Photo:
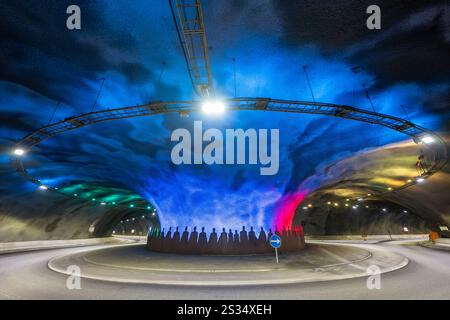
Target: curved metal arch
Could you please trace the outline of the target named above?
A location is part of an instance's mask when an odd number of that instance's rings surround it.
[[[446,143],[439,135],[409,121],[396,117],[349,106],[326,103],[262,98],[236,98],[224,100],[228,110],[241,110],[264,111],[324,115],[353,120],[383,126],[412,137],[415,142],[419,143],[424,135],[430,136],[437,142],[427,146],[433,150],[433,165],[420,177],[427,178],[443,168],[448,160]],[[185,115],[191,112],[201,112],[201,101],[175,101],[173,102],[154,102],[143,105],[118,108],[88,113],[68,118],[56,123],[48,125],[27,136],[17,143],[14,147],[27,150],[56,135],[90,125],[103,122],[122,119],[156,115],[161,114],[179,113],[181,115]],[[39,183],[39,180],[29,176],[22,164],[21,157],[17,156],[12,159],[16,170],[21,173],[34,183]],[[413,181],[394,189],[390,192],[406,188],[415,184],[415,179]]]

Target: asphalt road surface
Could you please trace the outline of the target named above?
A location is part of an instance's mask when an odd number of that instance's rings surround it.
[[[81,279],[81,290],[69,290],[66,286],[67,276],[55,272],[48,269],[47,264],[50,259],[56,256],[74,253],[87,248],[71,248],[22,253],[0,255],[0,299],[180,299],[184,300],[199,299],[361,299],[450,299],[450,251],[438,250],[422,247],[411,242],[404,242],[394,241],[375,244],[357,244],[370,251],[374,248],[390,251],[403,255],[409,259],[409,264],[404,268],[381,275],[381,289],[367,290],[366,277],[344,280],[298,284],[255,286],[223,287],[201,287],[125,284],[85,279]],[[94,246],[89,249],[97,249],[105,246]]]

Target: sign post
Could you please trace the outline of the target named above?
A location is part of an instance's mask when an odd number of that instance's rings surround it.
[[[280,248],[282,243],[280,236],[279,236],[275,234],[271,236],[269,240],[270,245],[275,249],[276,262],[277,264],[279,263],[278,254],[278,248]]]

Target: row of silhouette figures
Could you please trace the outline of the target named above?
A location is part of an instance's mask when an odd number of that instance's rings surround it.
[[[269,243],[269,239],[274,233],[281,237],[282,243],[281,252],[288,252],[301,250],[305,245],[302,227],[290,228],[283,228],[280,233],[277,228],[273,233],[271,229],[267,233],[261,226],[258,237],[253,227],[248,232],[243,226],[240,232],[235,229],[234,234],[230,228],[228,233],[224,227],[219,235],[214,227],[208,238],[203,226],[200,233],[195,226],[190,233],[187,226],[181,234],[177,226],[173,233],[171,227],[166,233],[164,229],[152,229],[148,234],[147,248],[151,251],[172,253],[191,254],[243,254],[266,253],[274,250]]]

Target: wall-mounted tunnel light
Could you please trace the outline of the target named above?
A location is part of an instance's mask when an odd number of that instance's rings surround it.
[[[392,191],[394,189],[392,187],[388,187],[387,189],[388,191]]]
[[[423,182],[424,181],[426,180],[423,178],[418,178],[415,180],[419,183]]]
[[[14,150],[13,153],[14,155],[19,156],[23,156],[25,154],[25,150],[20,148],[18,148]]]
[[[331,202],[327,202],[328,206],[329,205],[333,204]]]
[[[41,185],[40,184],[39,189],[44,190],[48,190],[48,187],[45,185]]]
[[[106,202],[101,202],[101,205],[104,206],[106,205]]]
[[[382,211],[385,212],[388,210],[385,208],[383,208]]]
[[[313,207],[312,204],[308,204],[308,207],[311,208]]]
[[[134,204],[130,204],[129,208],[130,206],[130,208],[134,208]]]
[[[408,213],[408,211],[407,210],[403,210],[403,213]]]
[[[352,206],[352,209],[357,209],[357,206]]]
[[[225,109],[225,105],[223,101],[213,100],[207,100],[202,103],[202,111],[206,114],[220,114],[224,113]]]
[[[338,203],[334,203],[334,206],[337,207],[340,205]]]
[[[308,210],[308,207],[306,206],[302,208],[305,210]]]
[[[362,198],[358,198],[359,203],[360,202],[364,201],[364,199]]]
[[[424,136],[426,137],[422,137],[421,140],[423,143],[428,144],[434,142],[434,138],[430,136]]]

